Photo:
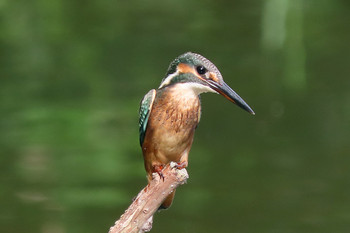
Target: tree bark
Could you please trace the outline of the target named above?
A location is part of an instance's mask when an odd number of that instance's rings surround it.
[[[152,227],[153,220],[153,216],[167,196],[171,193],[180,185],[184,184],[189,177],[185,168],[180,170],[175,167],[176,163],[172,162],[164,168],[162,172],[164,176],[163,180],[157,173],[153,173],[153,179],[137,196],[133,202],[121,217],[115,223],[115,225],[110,228],[109,233],[141,233],[150,231]]]

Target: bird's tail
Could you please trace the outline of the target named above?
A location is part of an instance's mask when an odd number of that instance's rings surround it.
[[[172,193],[168,195],[164,201],[160,206],[158,209],[159,210],[161,210],[166,209],[170,207],[173,201],[175,194],[176,189],[174,189]]]

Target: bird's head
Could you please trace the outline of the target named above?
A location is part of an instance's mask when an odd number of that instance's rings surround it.
[[[225,83],[220,72],[214,64],[204,57],[198,54],[190,52],[186,52],[188,53],[183,54],[178,57],[171,63],[169,67],[165,78],[163,79],[159,88],[164,88],[176,84],[180,83],[188,85],[192,90],[199,94],[206,92],[212,92],[217,93],[222,95],[229,100],[250,113],[254,115],[255,113],[243,99]]]

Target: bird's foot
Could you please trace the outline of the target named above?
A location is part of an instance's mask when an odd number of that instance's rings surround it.
[[[188,162],[184,161],[182,162],[178,162],[173,165],[173,168],[179,169],[180,170],[187,167],[188,166]]]
[[[164,165],[153,165],[153,169],[155,173],[156,172],[160,177],[164,182],[164,180],[165,178],[162,172],[163,168],[164,170]]]

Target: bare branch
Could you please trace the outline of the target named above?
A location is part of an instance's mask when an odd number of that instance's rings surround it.
[[[184,184],[188,178],[188,175],[186,169],[179,170],[175,168],[176,163],[171,162],[170,165],[167,165],[162,172],[164,176],[164,180],[156,173],[153,174],[153,179],[150,184],[145,187],[137,196],[134,201],[120,218],[119,220],[115,222],[115,225],[110,228],[109,233],[141,233],[150,231],[152,227],[153,220],[153,216],[159,207],[168,195],[174,191],[178,186]]]

